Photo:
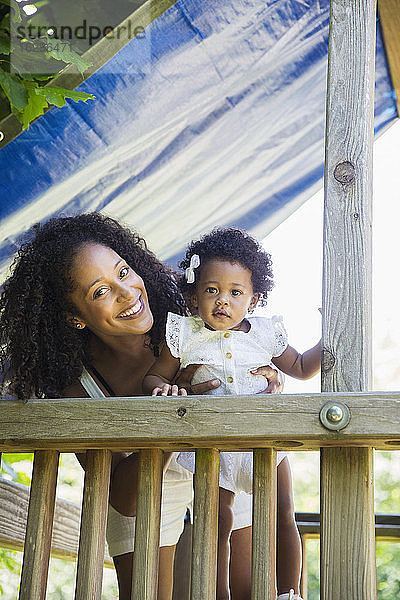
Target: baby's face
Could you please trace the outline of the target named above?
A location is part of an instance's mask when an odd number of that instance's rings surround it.
[[[238,263],[233,263],[220,259],[208,260],[202,265],[199,279],[196,283],[196,291],[192,298],[193,305],[198,309],[199,315],[208,326],[214,330],[241,329],[242,322],[248,311],[255,307],[259,297],[254,294],[250,270]]]

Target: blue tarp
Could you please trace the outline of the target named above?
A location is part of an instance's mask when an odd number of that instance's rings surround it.
[[[180,0],[145,29],[145,34],[132,40],[78,88],[96,95],[96,100],[52,109],[0,151],[1,217],[0,266],[3,270],[15,249],[16,238],[33,223],[61,213],[66,214],[99,209],[139,229],[159,257],[172,261],[191,239],[217,225],[237,224],[262,238],[322,185],[329,0]],[[375,122],[376,132],[386,126],[397,114],[378,23],[377,34]]]

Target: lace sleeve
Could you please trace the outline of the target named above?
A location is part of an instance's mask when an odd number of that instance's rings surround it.
[[[281,355],[288,346],[288,338],[287,333],[283,324],[282,316],[272,316],[271,323],[273,331],[273,337],[274,343],[272,356],[276,357]]]
[[[168,313],[167,317],[166,328],[166,341],[172,355],[176,358],[180,358],[180,347],[181,333],[185,317],[172,313]]]

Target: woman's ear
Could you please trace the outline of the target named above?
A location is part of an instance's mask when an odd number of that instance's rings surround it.
[[[68,313],[67,318],[67,322],[74,328],[78,330],[81,330],[85,328],[86,324],[80,319]]]
[[[249,312],[253,311],[257,304],[259,300],[259,294],[254,294],[250,302],[249,308]]]

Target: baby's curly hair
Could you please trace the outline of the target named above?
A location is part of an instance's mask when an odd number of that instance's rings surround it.
[[[179,268],[184,270],[189,267],[191,258],[196,253],[200,258],[200,266],[194,270],[196,282],[199,278],[202,267],[209,259],[222,259],[234,263],[238,263],[250,271],[254,293],[259,294],[259,304],[263,306],[266,302],[268,293],[273,288],[272,262],[270,256],[255,239],[246,232],[238,228],[214,228],[210,233],[206,234],[196,241],[192,241],[186,251],[185,258],[178,264]],[[184,274],[179,277],[179,285],[185,298],[188,299],[193,292],[193,284],[187,284]]]
[[[34,394],[38,397],[58,397],[63,389],[74,382],[82,373],[84,365],[91,365],[88,353],[88,341],[91,334],[87,329],[78,331],[67,323],[67,314],[76,310],[69,299],[69,294],[74,285],[72,266],[74,257],[83,245],[95,242],[111,248],[118,254],[143,278],[148,294],[150,307],[154,317],[154,324],[149,333],[149,343],[155,355],[163,338],[167,312],[184,313],[184,302],[176,282],[173,270],[164,265],[149,251],[143,238],[123,226],[115,220],[97,213],[88,213],[69,217],[58,217],[32,227],[26,235],[13,263],[11,275],[4,284],[0,302],[0,357],[3,376],[2,388],[21,399],[27,399]]]

